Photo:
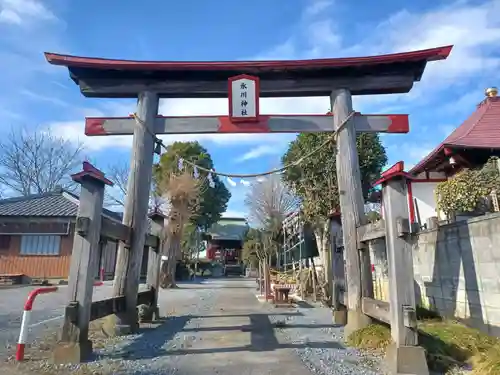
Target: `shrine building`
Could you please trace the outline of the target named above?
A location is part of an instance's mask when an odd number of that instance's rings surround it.
[[[500,99],[497,88],[488,88],[486,92],[486,98],[481,101],[474,112],[458,127],[432,151],[424,158],[408,171],[404,171],[404,163],[401,161],[382,173],[382,178],[373,185],[378,185],[384,177],[395,173],[402,174],[407,178],[409,216],[412,222],[417,222],[423,227],[429,218],[437,217],[439,221],[447,219],[443,212],[439,212],[437,205],[436,188],[439,183],[447,180],[465,168],[473,168],[483,166],[491,156],[500,156]]]

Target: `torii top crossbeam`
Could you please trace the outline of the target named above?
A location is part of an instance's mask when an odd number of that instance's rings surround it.
[[[171,62],[137,61],[82,57],[45,53],[48,63],[67,67],[74,82],[78,84],[83,95],[87,97],[118,98],[136,98],[140,92],[153,91],[163,98],[226,98],[228,78],[241,74],[252,74],[260,78],[260,97],[271,97],[329,96],[333,88],[346,88],[354,95],[401,93],[409,92],[414,82],[420,80],[427,62],[446,59],[453,46],[446,46],[431,49],[402,53],[365,57],[304,60],[272,61],[195,62]]]

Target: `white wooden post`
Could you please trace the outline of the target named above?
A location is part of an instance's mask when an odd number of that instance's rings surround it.
[[[116,271],[114,283],[114,297],[125,295],[127,308],[125,313],[116,315],[110,323],[115,326],[106,329],[108,334],[125,334],[136,331],[138,327],[137,316],[137,298],[141,265],[143,255],[147,223],[147,219],[155,143],[153,137],[150,133],[154,133],[154,124],[158,111],[159,99],[157,94],[153,92],[143,92],[138,96],[137,117],[143,124],[136,124],[134,129],[133,144],[124,213],[123,223],[132,228],[132,237],[130,243],[130,248],[126,248],[124,243],[120,242],[117,255]]]
[[[101,231],[102,211],[105,185],[112,185],[111,181],[107,180],[102,173],[85,161],[82,172],[72,175],[73,180],[81,184],[80,200],[72,251],[68,284],[69,304],[66,308],[60,338],[53,352],[53,359],[55,363],[79,363],[87,360],[92,352],[92,343],[88,338],[89,323],[92,301],[93,287],[98,266],[99,243]]]
[[[382,183],[383,189],[384,217],[386,232],[386,243],[388,262],[391,335],[394,343],[387,349],[387,356],[388,368],[391,374],[406,374],[425,375],[429,374],[424,349],[418,346],[418,341],[416,311],[412,249],[407,196],[407,184],[403,176],[394,175]]]
[[[347,272],[346,276],[348,300],[347,323],[345,330],[346,337],[351,333],[368,325],[372,321],[369,317],[363,314],[361,303],[362,294],[361,267],[360,255],[358,250],[357,233],[357,227],[364,223],[364,204],[359,163],[356,144],[356,131],[354,123],[351,119],[339,130],[336,145],[337,150],[336,157],[337,178],[338,184],[344,247]],[[331,105],[334,121],[334,129],[338,130],[353,110],[351,94],[347,89],[340,89],[332,92],[331,97]]]

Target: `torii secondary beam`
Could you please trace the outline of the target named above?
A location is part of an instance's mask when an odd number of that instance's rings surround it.
[[[156,134],[189,134],[212,133],[287,133],[310,132],[334,132],[332,115],[260,115],[257,122],[241,122],[235,123],[230,120],[229,116],[205,116],[171,117],[157,116],[155,121],[154,130]],[[408,115],[399,114],[362,115],[358,113],[353,118],[355,128],[357,132],[409,133],[409,122]],[[136,126],[136,120],[131,117],[87,117],[85,125],[85,135],[90,136],[119,135],[132,135]]]

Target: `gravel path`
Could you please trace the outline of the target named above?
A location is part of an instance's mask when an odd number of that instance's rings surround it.
[[[11,353],[13,348],[17,343],[21,322],[24,304],[30,292],[39,287],[15,287],[17,288],[0,289],[0,359]],[[58,291],[53,293],[38,296],[31,314],[31,327],[29,331],[29,338],[32,339],[39,337],[47,331],[55,330],[61,323],[65,305],[68,303],[67,286],[59,286]],[[105,285],[94,287],[93,301],[101,300],[112,296],[112,282],[106,282]],[[146,285],[140,285],[141,290]]]
[[[159,297],[160,313],[167,318],[158,324],[142,326],[141,333],[113,339],[95,340],[95,357],[93,361],[81,366],[54,367],[43,361],[38,361],[35,368],[31,367],[28,373],[61,374],[117,374],[139,375],[154,374],[199,375],[203,374],[232,375],[301,375],[314,374],[327,375],[346,374],[379,375],[376,359],[364,356],[352,349],[345,349],[342,344],[342,329],[331,325],[331,313],[325,308],[276,309],[255,299],[255,281],[236,278],[224,279],[209,279],[202,283],[184,284],[178,289],[161,291]]]
[[[288,341],[296,344],[295,352],[302,361],[314,374],[329,375],[358,374],[363,375],[375,375],[384,374],[380,367],[381,359],[370,355],[365,354],[351,348],[346,348],[343,344],[344,339],[342,327],[337,327],[332,324],[332,312],[328,309],[318,305],[316,306],[300,307],[293,310],[297,312],[295,316],[274,315],[270,318],[274,322],[286,323],[284,328],[278,328],[278,335],[284,335]],[[302,306],[308,306],[305,302]]]

